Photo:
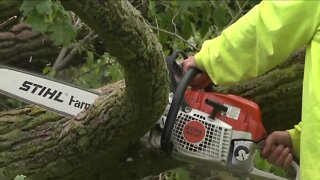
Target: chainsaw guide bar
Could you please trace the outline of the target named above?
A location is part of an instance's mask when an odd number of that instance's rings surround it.
[[[75,116],[82,111],[88,108],[96,100],[99,95],[98,93],[87,90],[56,80],[52,80],[47,77],[32,73],[4,66],[0,66],[0,75],[1,79],[0,88],[0,93],[22,101],[28,103],[30,103],[61,114],[72,117]]]

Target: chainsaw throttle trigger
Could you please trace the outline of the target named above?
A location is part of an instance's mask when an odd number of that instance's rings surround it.
[[[225,106],[219,103],[209,99],[206,99],[205,102],[207,104],[213,107],[213,108],[212,112],[211,112],[209,117],[214,120],[217,113],[221,111],[223,112],[227,112],[228,108]]]

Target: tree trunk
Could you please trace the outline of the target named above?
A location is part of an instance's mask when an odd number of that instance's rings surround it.
[[[0,113],[0,180],[12,179],[19,174],[23,174],[32,179],[140,179],[147,174],[165,170],[165,168],[181,165],[179,162],[166,158],[137,144],[139,140],[153,125],[163,112],[167,101],[169,85],[161,47],[156,38],[141,15],[126,1],[112,1],[90,0],[83,1],[70,0],[61,2],[64,7],[73,11],[102,38],[111,54],[115,56],[124,68],[125,74],[125,82],[119,82],[102,89],[103,93],[93,106],[86,111],[71,119],[51,113],[37,107],[32,106]],[[218,88],[223,92],[235,93],[254,100],[261,106],[265,123],[269,129],[277,129],[284,128],[283,121],[288,120],[287,128],[292,117],[291,111],[297,110],[295,117],[299,116],[301,105],[301,86],[303,66],[303,62],[298,58],[259,78],[232,86]]]
[[[0,0],[0,24],[5,21],[9,18],[13,16],[16,16],[20,14],[19,9],[19,8],[22,3],[22,1],[18,0],[9,0],[11,1],[5,0]]]
[[[22,2],[21,0],[0,0],[0,63],[29,70],[29,71],[42,72],[43,68],[47,66],[51,67],[55,62],[62,48],[56,45],[45,35],[41,33],[32,31],[32,26],[26,23],[18,23],[20,14],[19,9]],[[141,12],[144,17],[147,17],[148,9],[148,0],[130,0],[129,2],[137,8]],[[98,54],[101,55],[105,52],[105,47],[100,38],[97,38],[92,44]],[[72,62],[71,65],[77,65],[85,62],[86,58],[82,54],[77,52],[70,62]],[[89,33],[87,29],[83,30],[79,30],[78,37],[77,39],[81,39]]]
[[[104,88],[104,94],[88,111],[83,113],[72,119],[69,119],[34,106],[29,106],[25,108],[2,112],[0,114],[0,180],[12,179],[19,174],[23,174],[32,179],[139,179],[149,173],[160,172],[166,168],[174,167],[182,164],[171,160],[166,157],[138,144],[136,144],[141,136],[149,129],[146,125],[147,123],[142,124],[132,116],[135,121],[127,124],[125,119],[126,113],[132,113],[124,104],[129,103],[124,98],[125,91],[123,81]]]
[[[11,23],[9,23],[3,27],[2,30],[0,26],[0,63],[3,64],[24,69],[35,72],[42,72],[44,67],[52,67],[58,57],[62,47],[55,45],[45,34],[33,31],[31,25],[23,22],[19,23],[17,19],[13,19]],[[80,52],[77,50],[75,54],[71,56],[70,62],[63,66],[61,69],[65,69],[71,65],[74,66],[85,63],[86,59],[85,53]],[[96,51],[98,56],[101,56],[105,51],[105,47],[100,38],[95,38],[94,40],[90,39],[86,44],[92,44],[92,45]],[[78,34],[76,40],[81,40],[91,32],[87,29],[80,29]],[[66,55],[71,52],[75,45],[70,45],[67,49]],[[80,43],[81,42],[76,42],[73,44]]]
[[[7,64],[11,66],[18,67],[35,71],[40,72],[48,63],[53,63],[59,54],[60,48],[56,46],[49,40],[47,36],[33,31],[31,25],[24,23],[20,23],[13,25],[10,29],[0,32],[0,58],[1,64]]]
[[[29,108],[13,111],[3,112],[2,116],[1,149],[0,155],[1,159],[0,179],[11,179],[18,174],[23,174],[33,179],[97,179],[101,178],[120,179],[128,179],[131,171],[124,173],[121,168],[127,157],[125,153],[131,145],[135,144],[152,126],[162,113],[167,103],[168,91],[168,82],[167,73],[160,45],[142,16],[126,1],[107,1],[101,4],[98,0],[76,1],[62,1],[63,5],[78,14],[83,21],[87,24],[106,42],[109,52],[117,57],[119,61],[124,68],[126,88],[120,87],[115,88],[117,91],[103,95],[97,101],[89,110],[72,119],[68,119],[42,110],[38,108]]]

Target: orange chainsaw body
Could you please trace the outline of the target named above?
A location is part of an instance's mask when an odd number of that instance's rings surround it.
[[[216,118],[217,118],[232,126],[233,130],[251,133],[252,137],[252,141],[257,142],[261,140],[266,137],[267,133],[262,123],[260,109],[256,103],[247,99],[237,96],[229,94],[223,94],[217,93],[207,92],[196,90],[188,89],[185,93],[184,97],[186,102],[190,107],[209,114],[213,111],[213,107],[204,102],[208,99],[212,100],[218,103],[228,107],[228,111],[224,113],[220,112],[216,114]]]

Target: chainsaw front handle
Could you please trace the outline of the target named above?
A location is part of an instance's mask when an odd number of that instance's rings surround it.
[[[171,141],[171,135],[174,125],[177,115],[180,109],[180,106],[183,100],[184,96],[184,94],[188,86],[188,85],[195,76],[201,71],[195,68],[190,68],[182,78],[175,92],[174,91],[174,96],[172,100],[172,103],[169,110],[166,121],[164,127],[161,137],[161,148],[168,154],[170,154],[173,148],[173,144]]]
[[[178,64],[176,60],[179,56],[179,55],[186,59],[188,58],[187,54],[184,51],[178,50],[176,51],[166,58],[167,66],[168,72],[169,70],[169,75],[171,87],[170,87],[172,92],[174,92],[176,89],[178,85],[177,79],[182,79],[183,75],[182,69],[180,65]]]

